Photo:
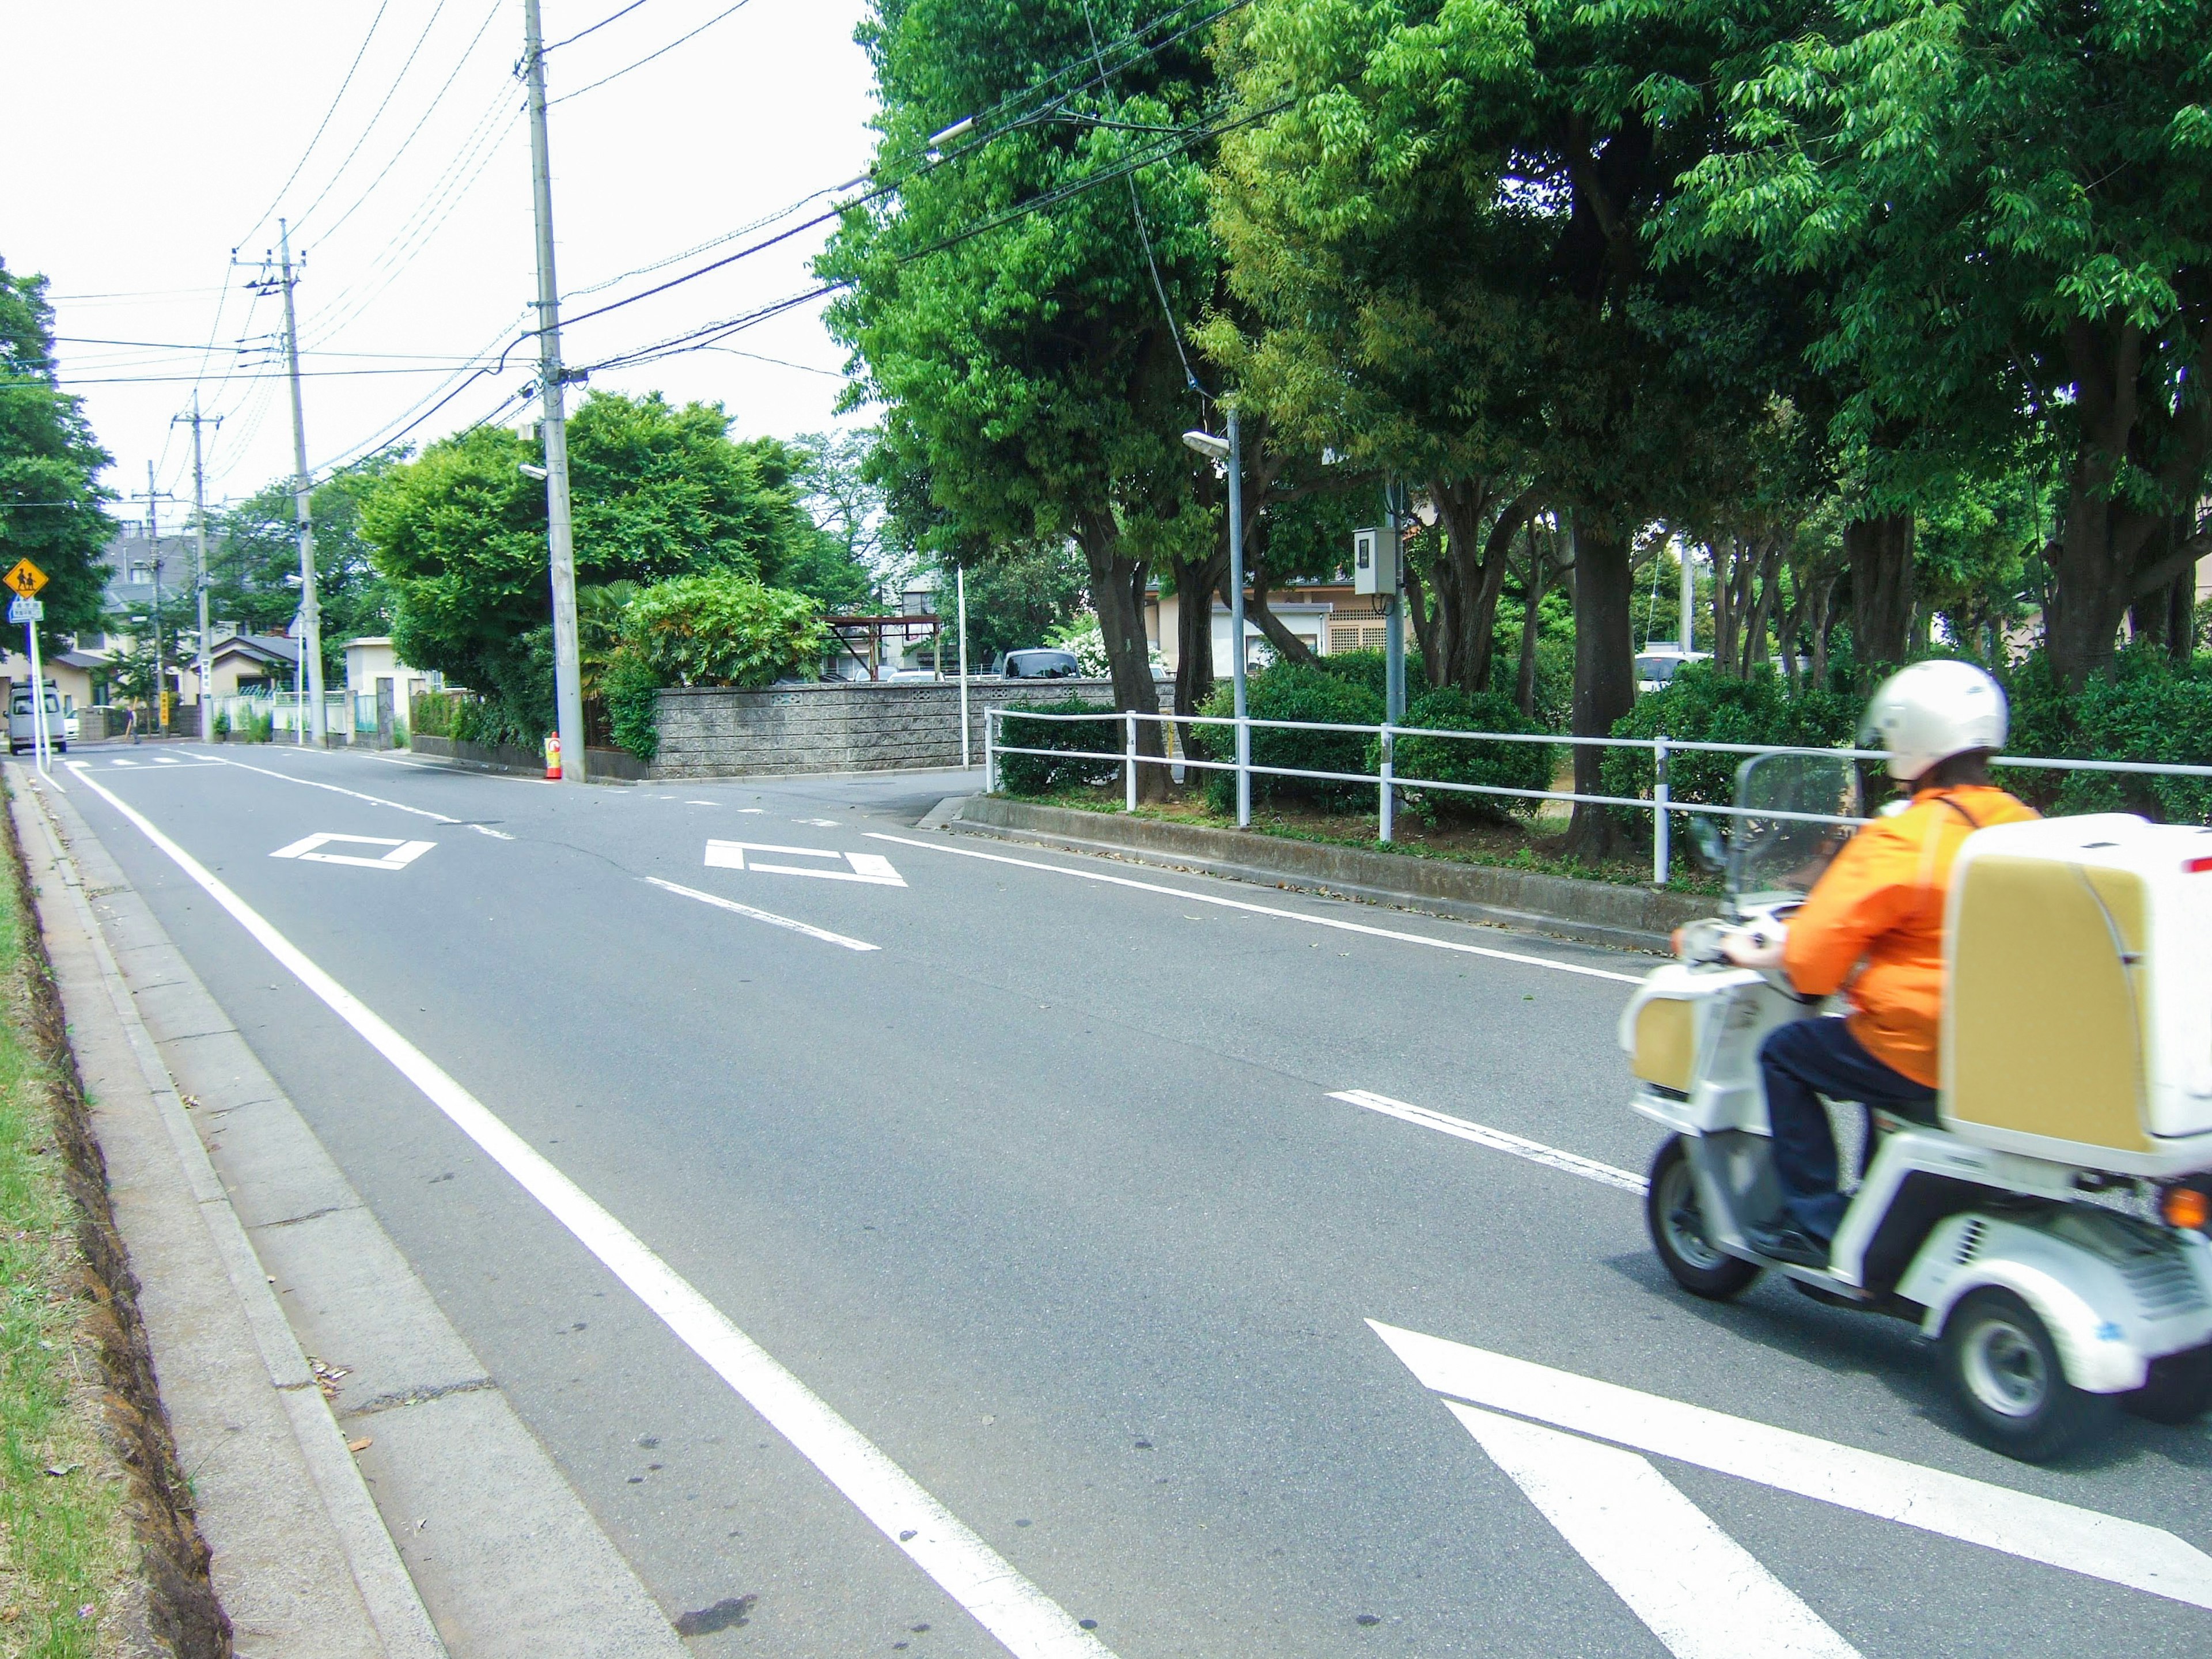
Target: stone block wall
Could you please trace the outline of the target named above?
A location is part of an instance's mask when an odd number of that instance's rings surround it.
[[[827,682],[751,690],[725,688],[671,688],[659,694],[659,745],[653,775],[669,779],[957,767],[960,763],[960,693],[957,683],[909,682]],[[1112,687],[1104,680],[994,680],[969,684],[972,759],[982,763],[985,708],[1018,702],[1058,701],[1073,692],[1110,707]],[[1171,707],[1171,687],[1164,687],[1163,706]]]

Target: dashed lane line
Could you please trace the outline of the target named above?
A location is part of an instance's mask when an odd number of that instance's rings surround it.
[[[1643,976],[1352,921],[1345,919],[1304,913],[1100,872],[1047,863],[878,832],[866,832],[868,837],[941,854],[969,858],[1108,884],[1331,929],[1614,982],[1640,985]]]
[[[1018,1659],[1112,1659],[1111,1651],[794,1375],[767,1352],[626,1227],[465,1088],[307,956],[146,817],[80,771],[81,780],[143,834],[309,990],[356,1032],[562,1224],[877,1527]]]
[[[1360,1090],[1333,1092],[1329,1097],[1620,1189],[1641,1194],[1649,1190],[1647,1179],[1632,1172],[1479,1123]]]
[[[289,782],[325,790],[456,827],[465,827],[487,836],[505,841],[514,840],[513,836],[484,825],[467,823],[441,813],[319,781],[309,780],[224,757],[217,757],[216,763]]]
[[[647,877],[642,879],[665,890],[779,927],[860,952],[879,951],[879,946],[795,920],[655,877]]]

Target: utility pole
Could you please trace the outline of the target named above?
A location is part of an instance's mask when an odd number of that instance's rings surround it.
[[[289,247],[289,227],[280,219],[280,252],[286,344],[291,399],[295,466],[295,510],[300,548],[301,593],[301,685],[308,706],[302,731],[305,742],[324,746],[323,673],[320,653],[319,614],[310,498],[312,489],[305,435],[297,328],[294,295],[295,278]]]
[[[586,753],[580,682],[568,460],[567,449],[554,242],[545,87],[539,0],[525,0],[526,53],[533,176],[533,200],[538,259],[541,395],[554,634],[556,718],[562,780],[581,783],[586,777]]]
[[[154,462],[148,460],[149,489],[148,538],[151,553],[151,572],[153,592],[150,618],[154,632],[155,660],[155,697],[156,731],[166,732],[167,725],[167,671],[161,630],[161,553],[155,505],[155,483]]]
[[[1385,665],[1386,720],[1393,725],[1403,720],[1407,705],[1403,556],[1402,487],[1395,479],[1386,483],[1386,535],[1389,538],[1393,590],[1385,599]]]
[[[1691,552],[1687,545],[1680,544],[1680,623],[1678,631],[1681,652],[1686,658],[1694,648],[1695,570]]]
[[[195,586],[198,599],[196,675],[201,740],[212,740],[211,720],[209,593],[205,493],[202,434],[204,418],[200,410],[198,392],[195,390],[191,416],[173,417],[173,422],[188,420],[192,430],[195,520]],[[220,427],[220,416],[213,422]]]

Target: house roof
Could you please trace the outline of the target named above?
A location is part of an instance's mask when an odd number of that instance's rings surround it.
[[[210,663],[232,656],[246,656],[268,665],[297,665],[298,642],[282,635],[236,635],[216,643],[210,650]]]

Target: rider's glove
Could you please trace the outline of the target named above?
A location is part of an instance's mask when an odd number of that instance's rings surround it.
[[[1785,924],[1771,922],[1731,932],[1722,941],[1722,951],[1728,960],[1737,966],[1759,969],[1778,970],[1783,967],[1788,933]]]

